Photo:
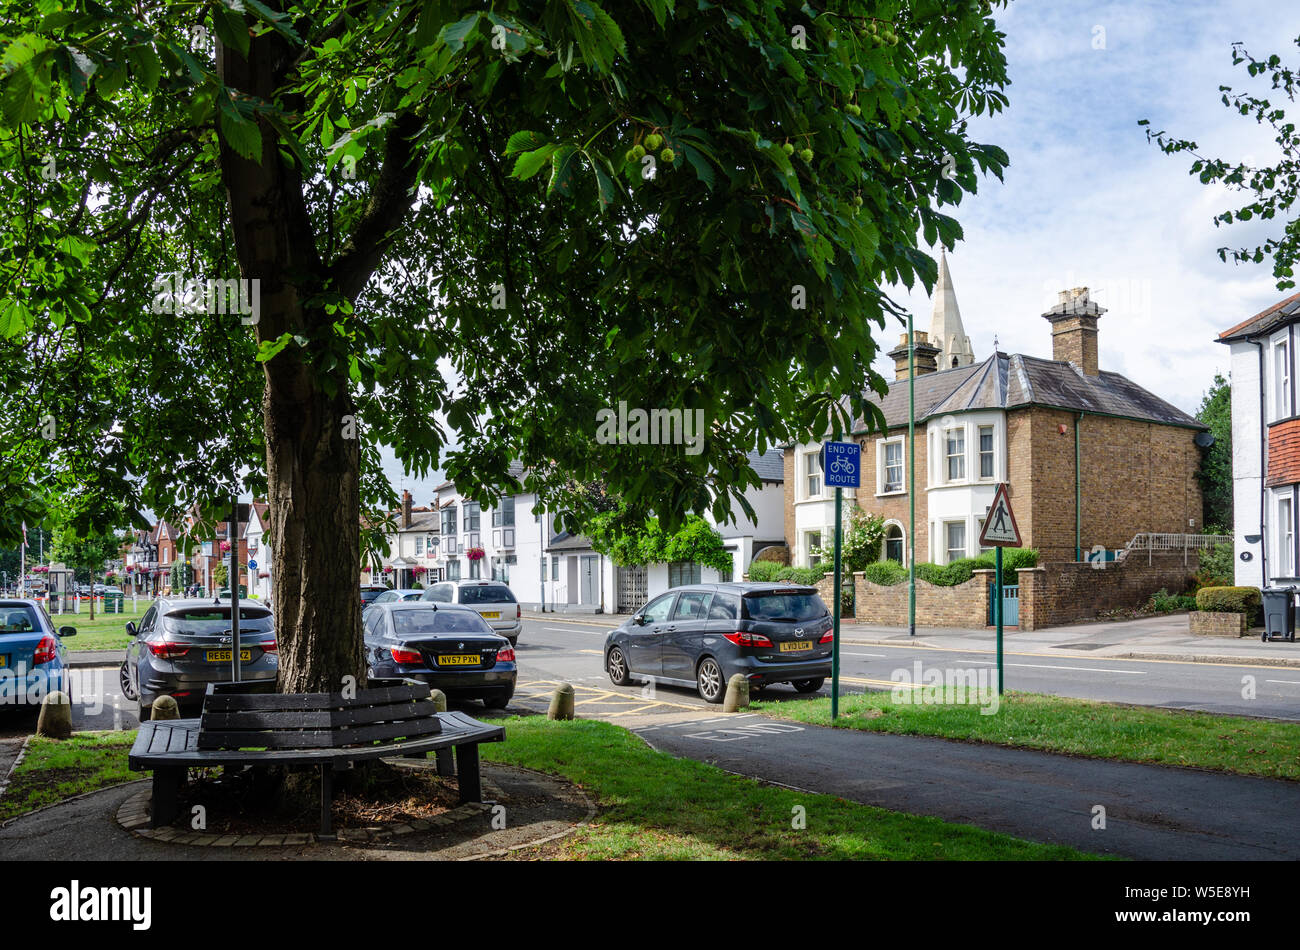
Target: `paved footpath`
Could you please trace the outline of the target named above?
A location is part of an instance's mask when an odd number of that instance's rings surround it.
[[[939,739],[826,728],[774,720],[754,714],[710,718],[683,714],[633,729],[656,750],[703,761],[735,773],[894,810],[965,823],[1035,841],[1068,845],[1087,852],[1152,860],[1300,860],[1300,783],[1186,769],[1113,762]],[[1096,805],[1105,808],[1105,830],[1093,830]],[[808,822],[816,821],[815,807],[808,807]]]

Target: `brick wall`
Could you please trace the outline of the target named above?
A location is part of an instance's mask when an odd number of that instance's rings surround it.
[[[1267,450],[1268,468],[1266,485],[1273,486],[1300,483],[1300,419],[1289,419],[1272,424],[1268,428],[1268,445]]]
[[[939,626],[981,628],[987,624],[989,571],[977,571],[970,581],[951,587],[939,587],[920,579],[916,581],[916,621],[919,626]],[[908,623],[908,585],[906,581],[892,586],[883,586],[867,581],[861,572],[854,574],[855,592],[855,622],[864,624],[904,626]]]
[[[909,516],[909,497],[907,492],[877,496],[877,442],[882,439],[903,436],[902,447],[904,462],[904,487],[908,482],[907,464],[908,460],[907,429],[905,425],[890,430],[886,433],[857,437],[862,449],[862,488],[856,492],[856,501],[867,513],[881,515],[886,521],[893,520],[903,525],[906,562],[906,533]],[[916,562],[921,563],[929,560],[927,523],[928,519],[927,493],[925,488],[927,481],[927,442],[924,422],[916,427],[916,479],[917,492],[916,515],[917,534],[916,543]]]
[[[1140,606],[1162,588],[1176,594],[1186,590],[1196,569],[1194,559],[1184,566],[1181,554],[1154,555],[1149,566],[1146,557],[1134,554],[1131,558],[1109,564],[1102,570],[1086,563],[1066,562],[1050,563],[1019,571],[1020,599],[1019,610],[1020,630],[1033,630],[1048,626],[1091,621],[1102,611]]]
[[[786,447],[783,454],[783,475],[784,539],[787,546],[792,550],[797,542],[797,534],[795,526],[795,510],[794,506],[795,492],[795,449]]]
[[[1082,510],[1080,541],[1084,556],[1096,545],[1118,550],[1140,532],[1193,533],[1201,529],[1201,492],[1196,476],[1201,456],[1193,441],[1194,430],[1085,414],[1079,425]],[[1009,465],[1013,506],[1027,545],[1039,549],[1041,563],[1075,559],[1074,413],[1035,407],[1028,410],[1008,413]]]
[[[1189,621],[1189,632],[1193,635],[1203,636],[1244,637],[1247,632],[1245,614],[1198,611],[1192,611],[1188,613]]]

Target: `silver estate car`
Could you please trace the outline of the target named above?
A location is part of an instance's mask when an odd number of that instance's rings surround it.
[[[148,720],[154,702],[160,695],[171,695],[183,709],[200,709],[209,682],[230,681],[232,658],[232,603],[228,600],[164,597],[155,601],[141,619],[139,627],[128,621],[126,629],[134,638],[126,649],[126,657],[119,674],[124,697],[139,702],[139,719]],[[239,607],[241,650],[241,681],[275,681],[278,671],[277,641],[271,611],[259,601],[241,600]]]
[[[521,609],[514,594],[504,582],[489,580],[461,580],[436,583],[424,591],[420,601],[467,606],[477,611],[496,633],[509,639],[512,646],[516,645],[522,630],[522,620]]]

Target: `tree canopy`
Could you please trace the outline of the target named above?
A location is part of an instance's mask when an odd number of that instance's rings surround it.
[[[1300,140],[1295,121],[1287,119],[1286,110],[1273,96],[1266,97],[1226,85],[1220,87],[1222,105],[1271,129],[1278,149],[1277,160],[1271,163],[1251,163],[1202,155],[1195,140],[1177,138],[1164,131],[1147,130],[1147,137],[1168,154],[1188,153],[1194,158],[1188,173],[1197,175],[1202,184],[1220,184],[1246,197],[1242,204],[1214,216],[1215,227],[1258,219],[1281,219],[1277,231],[1253,247],[1219,247],[1219,259],[1243,263],[1261,263],[1270,258],[1279,291],[1295,287],[1294,268],[1300,249],[1300,221],[1291,214],[1300,189]],[[1300,72],[1286,65],[1276,52],[1259,59],[1249,53],[1241,41],[1232,45],[1232,64],[1245,67],[1248,77],[1266,79],[1269,89],[1294,103],[1300,80]],[[1149,126],[1151,121],[1143,118],[1138,125]],[[1300,36],[1293,42],[1300,47]]]
[[[1196,415],[1197,419],[1208,426],[1215,442],[1204,451],[1198,477],[1203,492],[1203,527],[1216,527],[1230,534],[1234,519],[1232,472],[1231,388],[1228,380],[1216,372],[1213,384],[1205,394]]]
[[[691,510],[725,514],[757,480],[746,451],[821,436],[829,416],[836,427],[878,416],[866,398],[885,384],[870,368],[886,318],[899,312],[885,288],[935,280],[936,265],[918,243],[954,245],[962,231],[950,212],[986,172],[1001,176],[1007,155],[968,136],[968,119],[1005,106],[1006,66],[990,3],[906,0],[811,2],[629,0],[606,9],[591,0],[504,0],[487,9],[464,0],[339,4],[302,0],[159,4],[111,10],[91,0],[40,0],[11,10],[0,29],[0,344],[7,369],[0,395],[0,541],[52,491],[80,495],[85,526],[107,524],[118,504],[137,522],[146,507],[172,517],[195,502],[214,515],[233,490],[268,491],[284,684],[317,688],[359,669],[359,511],[392,508],[396,501],[377,464],[384,443],[419,477],[440,466],[470,495],[490,503],[518,459],[551,509],[588,514],[566,486],[601,478],[632,508],[674,523]],[[597,440],[597,412],[625,400],[631,407],[702,410],[708,432],[703,451]]]

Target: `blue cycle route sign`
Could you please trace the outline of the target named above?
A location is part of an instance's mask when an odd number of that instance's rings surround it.
[[[822,455],[822,466],[825,486],[829,488],[860,488],[861,459],[861,446],[855,442],[828,442],[823,444]]]

